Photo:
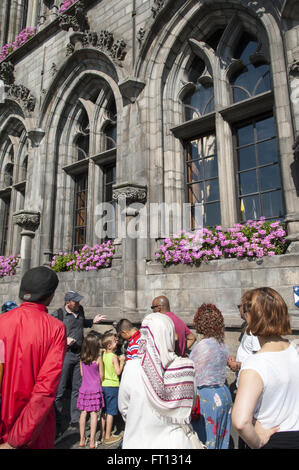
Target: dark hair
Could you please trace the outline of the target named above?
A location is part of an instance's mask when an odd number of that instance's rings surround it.
[[[90,364],[96,360],[98,359],[100,352],[100,342],[98,336],[93,333],[89,333],[84,339],[83,341],[80,358],[82,362],[86,364]]]
[[[251,308],[248,312],[248,321],[247,334],[250,330],[253,335],[262,337],[277,336],[291,334],[290,320],[286,303],[277,291],[269,287],[262,287],[249,291]]]
[[[118,334],[123,330],[128,331],[132,330],[134,327],[134,326],[130,320],[123,318],[117,324],[116,329]]]
[[[194,317],[193,323],[197,333],[202,334],[206,337],[213,337],[220,343],[224,342],[224,319],[222,313],[218,310],[216,306],[212,304],[202,304],[198,309]]]

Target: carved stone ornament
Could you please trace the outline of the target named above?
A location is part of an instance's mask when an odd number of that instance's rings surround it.
[[[36,102],[36,98],[32,95],[29,89],[22,85],[12,84],[12,85],[8,87],[6,91],[8,99],[9,98],[11,98],[18,102],[24,110],[30,113],[34,112]]]
[[[146,30],[142,27],[141,27],[138,32],[137,35],[137,40],[140,42],[138,43],[142,43],[145,35],[146,34]]]
[[[40,212],[38,212],[22,210],[14,214],[13,215],[13,223],[20,226],[23,230],[34,232],[38,229],[40,222]]]
[[[70,42],[67,46],[67,55],[73,54],[76,49],[81,48],[94,48],[103,52],[104,52],[112,58],[112,60],[119,61],[124,60],[126,53],[126,44],[124,40],[120,39],[115,42],[114,40],[113,33],[106,30],[101,30],[99,33],[95,32],[84,32],[86,33],[77,32],[73,33],[70,37]]]
[[[114,186],[113,191],[113,200],[118,201],[121,199],[126,201],[127,204],[134,203],[134,202],[143,203],[146,201],[147,195],[147,188],[144,186],[135,185],[128,183],[122,185]]]
[[[59,23],[60,28],[67,31],[71,28],[75,31],[85,31],[89,30],[89,26],[86,14],[84,11],[85,5],[84,1],[80,0],[75,5],[74,14],[67,14],[67,13],[59,15],[60,16]]]
[[[293,76],[299,76],[299,59],[294,59],[293,63],[290,66],[289,70],[289,74]]]
[[[153,14],[153,18],[155,18],[163,7],[164,7],[165,1],[166,0],[154,0],[154,4],[151,10]]]
[[[5,85],[9,85],[13,84],[15,80],[14,75],[14,65],[10,62],[8,62],[4,61],[0,63],[0,79],[3,80],[3,81]]]
[[[299,134],[298,134],[293,145],[294,155],[294,159],[299,162]]]

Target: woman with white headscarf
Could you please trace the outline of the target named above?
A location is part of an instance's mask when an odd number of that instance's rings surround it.
[[[194,366],[191,360],[177,356],[174,351],[175,347],[175,334],[173,322],[165,315],[158,313],[153,313],[145,317],[140,330],[141,335],[138,358],[127,362],[122,376],[119,392],[119,409],[126,423],[123,441],[123,449],[188,449],[192,448],[191,444],[182,427],[190,422],[190,415],[194,398]]]

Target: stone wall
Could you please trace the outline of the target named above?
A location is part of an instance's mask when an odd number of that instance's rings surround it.
[[[144,275],[139,274],[137,278],[137,310],[125,313],[134,323],[140,323],[145,315],[151,311],[150,307],[153,297],[160,295],[166,295],[170,301],[171,309],[180,316],[191,328],[194,314],[198,306],[204,303],[215,303],[224,315],[226,328],[230,331],[238,332],[242,322],[240,318],[237,306],[243,293],[248,289],[265,286],[272,287],[282,295],[288,306],[291,318],[291,324],[295,334],[299,329],[299,309],[294,305],[293,286],[299,284],[299,254],[287,254],[280,256],[265,258],[259,261],[237,260],[220,260],[203,263],[199,267],[183,265],[165,267],[161,264],[156,262],[145,262]],[[49,308],[50,312],[62,305],[65,291],[76,290],[85,297],[82,303],[85,308],[87,316],[91,317],[98,313],[104,313],[110,321],[118,320],[124,316],[124,308],[123,299],[126,292],[121,259],[114,259],[111,267],[97,271],[81,272],[70,272],[58,273],[59,283],[53,302]],[[0,279],[0,304],[7,300],[18,300],[18,292],[20,277],[18,273],[15,277],[4,278]]]

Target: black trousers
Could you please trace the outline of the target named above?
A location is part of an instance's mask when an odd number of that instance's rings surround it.
[[[71,422],[75,423],[79,422],[80,415],[80,411],[77,407],[78,392],[81,385],[80,360],[80,354],[67,351],[65,357],[63,365],[62,373],[58,388],[57,393],[54,404],[55,408],[56,416],[56,423],[58,427],[62,424],[63,408],[63,400],[67,386],[68,382],[71,380],[72,389],[71,394],[71,401],[70,408]]]
[[[269,441],[266,445],[261,448],[264,449],[299,449],[299,431],[287,431],[285,432],[278,432],[272,435]]]

